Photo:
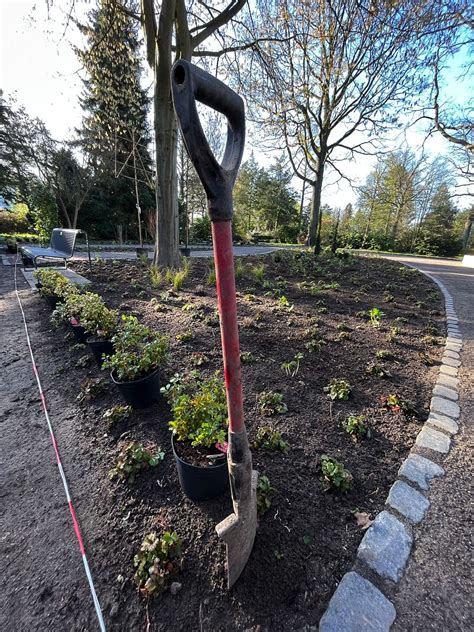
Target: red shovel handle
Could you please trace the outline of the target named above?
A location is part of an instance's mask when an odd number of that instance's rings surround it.
[[[236,301],[234,266],[232,240],[232,228],[230,220],[223,222],[212,222],[212,229],[213,245],[216,273],[216,281],[220,319],[221,336],[229,418],[229,431],[236,433],[245,430],[243,411],[243,405],[240,364],[240,356]]]

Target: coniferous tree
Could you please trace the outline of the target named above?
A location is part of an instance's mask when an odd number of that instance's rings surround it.
[[[99,234],[116,227],[116,237],[121,241],[122,235],[137,238],[137,196],[142,212],[154,212],[154,201],[151,162],[148,146],[150,138],[147,128],[148,99],[140,83],[139,40],[136,22],[125,11],[119,10],[120,0],[100,0],[97,8],[89,12],[89,25],[83,25],[81,29],[87,40],[87,48],[75,50],[87,73],[81,103],[85,114],[80,134],[83,147],[91,156],[97,178],[88,207],[88,219]]]

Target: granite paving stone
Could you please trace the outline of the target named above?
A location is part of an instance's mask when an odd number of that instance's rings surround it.
[[[417,446],[433,450],[445,454],[449,453],[451,442],[449,437],[443,433],[428,426],[424,426],[418,435],[415,442]]]
[[[421,489],[425,490],[429,490],[429,482],[432,478],[444,476],[444,469],[432,461],[418,454],[412,453],[408,457],[402,464],[398,472],[398,476],[402,476],[418,484]]]

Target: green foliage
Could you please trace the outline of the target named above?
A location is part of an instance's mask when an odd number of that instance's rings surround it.
[[[384,360],[388,360],[393,359],[393,355],[390,351],[386,350],[377,350],[375,354],[377,359]]]
[[[323,389],[328,395],[331,400],[348,400],[350,396],[352,389],[351,385],[343,378],[333,378],[327,387]]]
[[[124,446],[119,453],[115,467],[108,472],[111,479],[117,478],[132,483],[138,473],[147,468],[157,466],[164,458],[164,452],[153,443],[149,443],[145,445],[132,441]]]
[[[409,400],[404,399],[400,397],[397,394],[381,395],[380,398],[380,402],[382,407],[393,412],[397,412],[401,411],[405,412],[409,412],[414,410],[413,405]]]
[[[29,203],[33,211],[34,223],[34,227],[40,239],[45,242],[49,241],[53,228],[60,226],[57,203],[52,192],[49,187],[44,184],[38,182],[33,185],[29,198]]]
[[[111,424],[120,422],[128,418],[132,410],[131,406],[125,405],[115,405],[105,411],[103,415],[103,419],[107,420]]]
[[[259,284],[263,284],[265,275],[265,264],[262,263],[262,264],[251,267],[251,272],[255,279]]]
[[[104,379],[100,378],[86,378],[81,385],[79,394],[76,399],[81,402],[90,400],[96,398],[99,394],[104,393],[107,389],[108,383]]]
[[[119,328],[112,339],[115,350],[114,354],[105,358],[101,369],[111,370],[118,381],[133,381],[145,376],[161,366],[167,359],[168,343],[167,338],[139,323],[136,317],[123,315]]]
[[[366,436],[367,432],[367,428],[366,421],[364,415],[351,415],[347,417],[345,426],[346,432],[356,441],[361,439]]]
[[[270,390],[270,391],[261,392],[258,398],[258,408],[261,415],[270,416],[277,414],[285,414],[288,410],[288,406],[284,403],[282,394]]]
[[[382,311],[379,308],[375,307],[371,309],[370,309],[368,313],[369,318],[371,323],[373,327],[379,327],[381,323],[382,318],[384,315]]]
[[[41,286],[38,290],[42,296],[56,296],[60,298],[64,298],[71,294],[76,294],[80,291],[76,286],[59,272],[55,270],[45,268],[34,271],[33,275],[36,280]]]
[[[427,366],[433,366],[435,363],[435,361],[428,353],[424,352],[420,352],[419,351],[418,356],[421,362]]]
[[[236,257],[234,261],[234,269],[235,279],[239,279],[243,277],[245,272],[245,268],[241,257]]]
[[[184,332],[176,335],[175,337],[177,341],[182,342],[188,342],[194,339],[194,332],[190,330],[188,330]]]
[[[136,570],[134,578],[141,592],[148,597],[155,597],[163,593],[170,585],[172,579],[180,572],[182,561],[182,555],[181,551],[182,543],[178,533],[174,532],[165,532],[161,538],[155,533],[150,533],[144,538],[139,551],[134,557],[133,563]]]
[[[327,490],[331,489],[344,492],[349,490],[351,488],[353,479],[352,474],[347,470],[344,467],[340,462],[326,455],[321,455],[321,463],[322,481],[325,488]]]
[[[115,310],[110,310],[105,304],[102,298],[97,294],[88,292],[77,297],[72,297],[74,304],[79,307],[79,312],[71,315],[75,315],[78,319],[81,325],[85,328],[87,332],[105,339],[110,339],[116,329],[118,317],[118,312]],[[71,299],[66,299],[66,305],[70,305]]]
[[[252,446],[255,449],[264,448],[265,450],[287,452],[289,449],[289,444],[282,437],[280,432],[275,430],[268,426],[264,426],[258,429],[256,438]]]
[[[202,446],[211,447],[226,440],[228,420],[226,394],[224,384],[217,372],[213,378],[206,380],[195,373],[186,379],[182,379],[179,375],[175,376],[173,381],[161,391],[170,404],[173,418],[169,423],[169,427],[175,434],[178,441],[190,440],[192,446]]]
[[[158,288],[163,284],[164,280],[163,273],[161,269],[153,265],[150,268],[150,281],[153,288]]]
[[[241,352],[240,355],[240,360],[242,364],[250,364],[256,362],[256,359],[254,355],[250,352]]]
[[[278,304],[279,308],[283,310],[292,311],[294,307],[294,305],[290,303],[286,297],[287,296],[281,295],[278,301]]]
[[[91,362],[91,358],[89,355],[85,355],[83,356],[77,360],[75,364],[76,368],[84,368],[90,364]]]
[[[366,373],[380,378],[390,377],[390,374],[381,364],[373,362],[369,362],[366,368]]]
[[[216,272],[214,267],[210,265],[206,279],[207,285],[211,286],[215,286],[216,282]]]
[[[264,475],[259,477],[257,487],[256,493],[257,501],[257,513],[260,518],[270,509],[272,502],[272,497],[275,491],[272,487],[269,480],[267,476]]]
[[[281,364],[281,368],[287,375],[291,377],[295,377],[299,371],[300,363],[304,356],[302,352],[295,354],[293,360]]]
[[[202,218],[195,219],[190,229],[190,242],[193,243],[207,242],[211,241],[211,221],[208,215],[206,213]]]
[[[392,343],[398,342],[397,341],[400,333],[400,329],[397,327],[391,327],[388,335],[387,336],[387,340]]]

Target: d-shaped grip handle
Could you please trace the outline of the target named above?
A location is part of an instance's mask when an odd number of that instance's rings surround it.
[[[208,200],[209,213],[212,221],[229,221],[232,217],[232,192],[243,152],[245,140],[245,113],[243,100],[232,90],[215,77],[184,60],[179,60],[174,64],[171,74],[172,93],[175,110],[186,148],[205,190]],[[227,119],[227,140],[222,165],[217,161],[209,145],[201,125],[196,105],[196,100],[225,115]]]

